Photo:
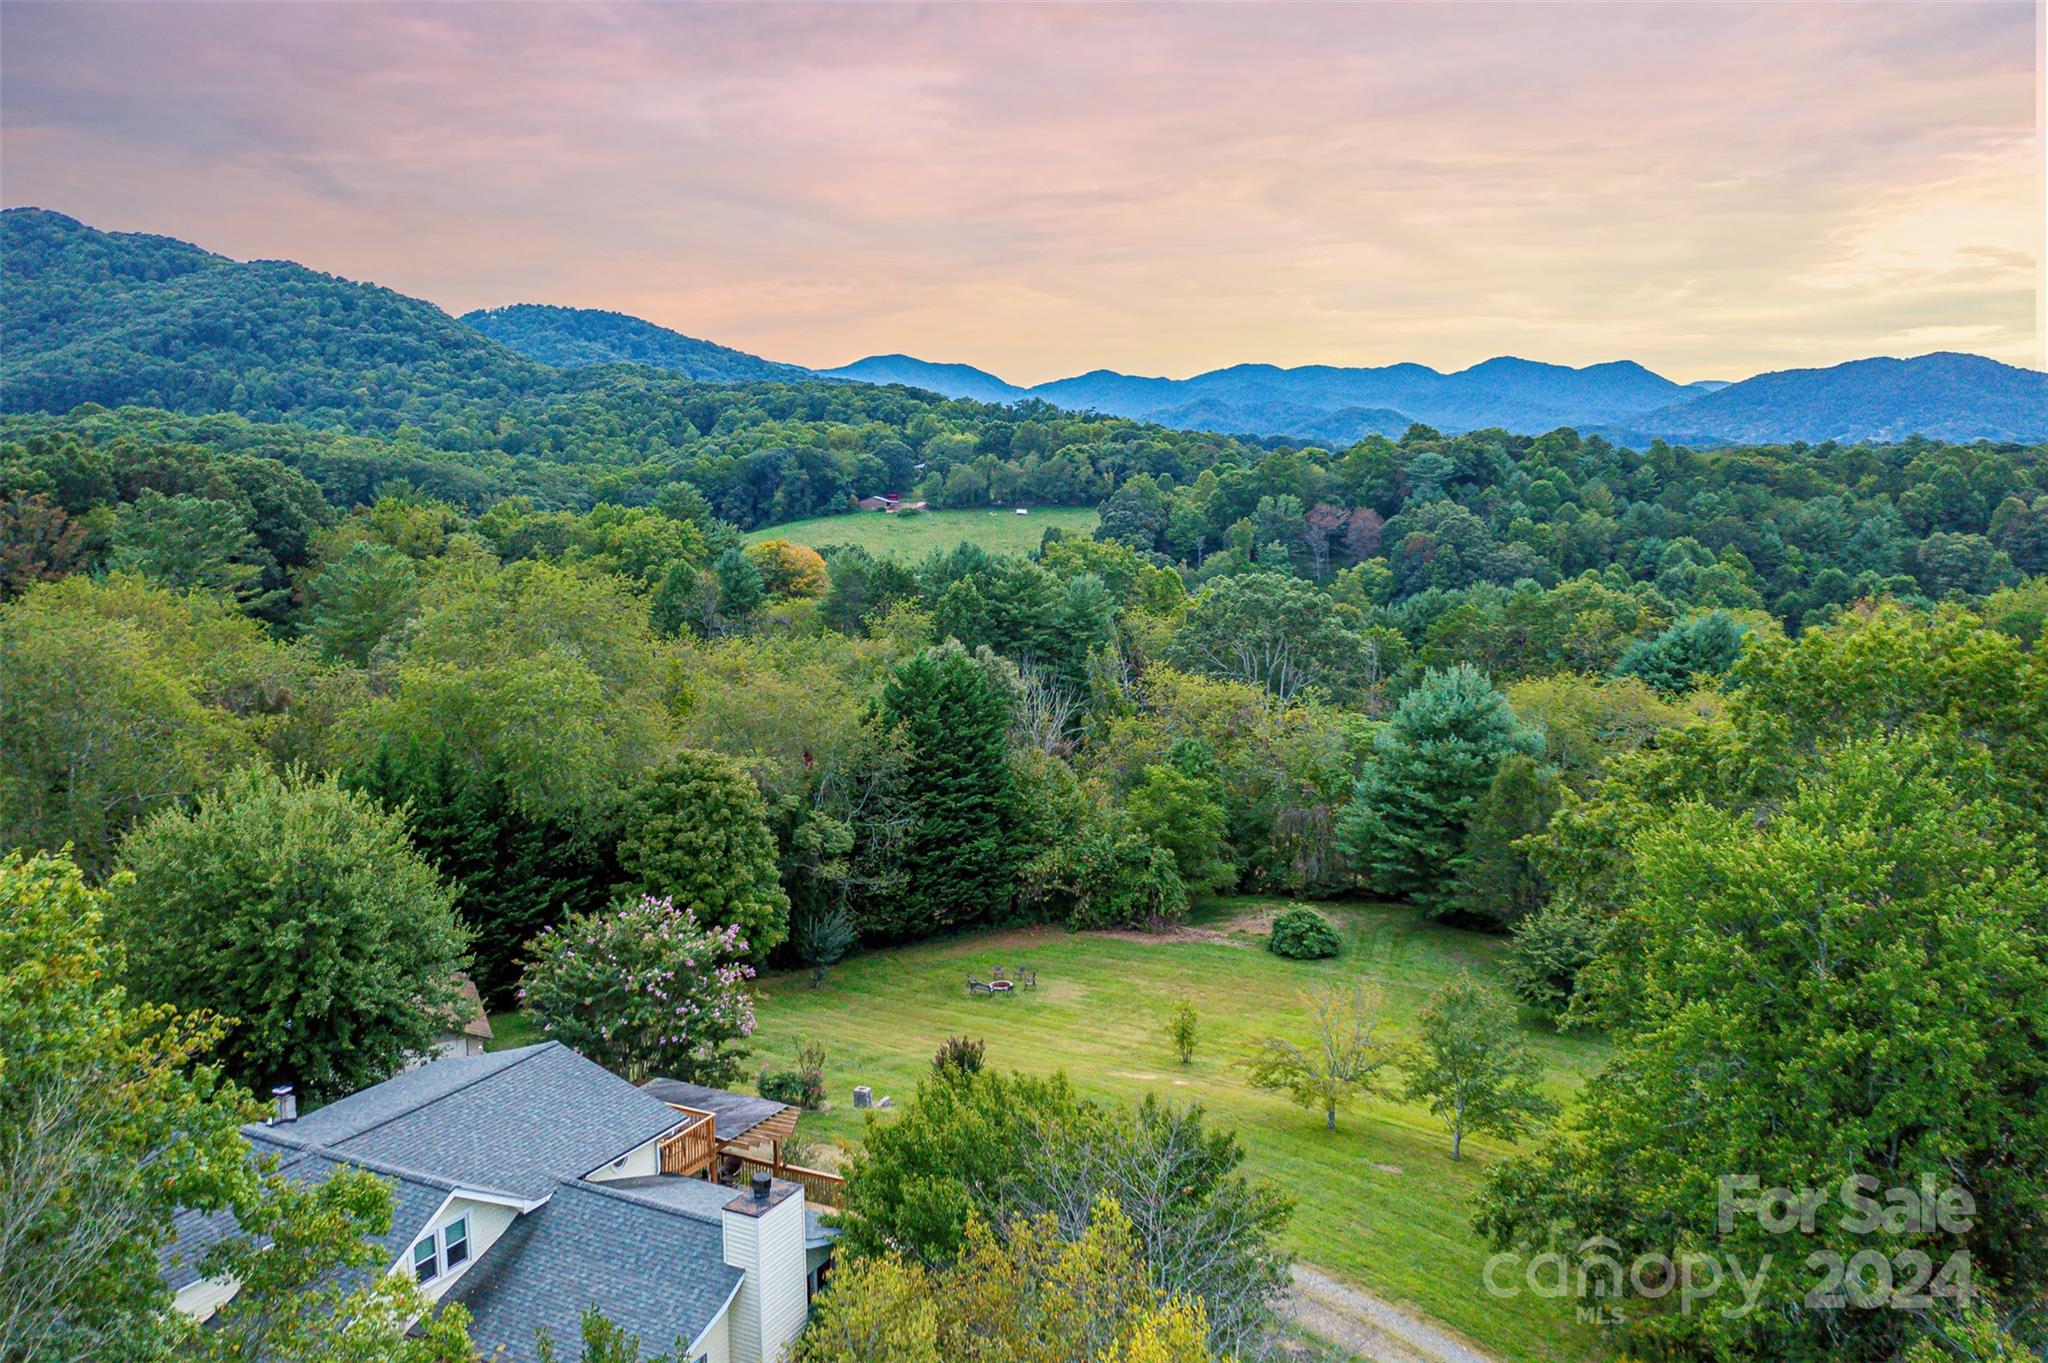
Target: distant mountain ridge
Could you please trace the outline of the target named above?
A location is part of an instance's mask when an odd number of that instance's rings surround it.
[[[1977,356],[1942,352],[1908,359],[1875,358],[1824,368],[1777,371],[1738,382],[1706,380],[1680,385],[1629,360],[1575,368],[1501,356],[1449,374],[1416,363],[1374,367],[1240,365],[1178,380],[1100,370],[1023,389],[967,365],[934,365],[896,354],[820,372],[992,401],[1038,398],[1063,407],[1237,434],[1287,435],[1346,444],[1369,434],[1398,435],[1415,421],[1450,432],[1496,427],[1533,434],[1568,426],[1638,445],[1653,439],[1696,444],[1893,440],[1916,433],[1947,440],[2032,440],[2048,436],[2048,375]]]
[[[1397,435],[1417,421],[1449,433],[1497,427],[1525,434],[1570,427],[1636,446],[1655,438],[1695,445],[1899,439],[1913,433],[1947,441],[2048,439],[2048,375],[1976,356],[1948,353],[1767,373],[1739,382],[1678,384],[1629,360],[1576,368],[1502,356],[1451,374],[1413,363],[1373,367],[1237,365],[1181,380],[1098,371],[1024,388],[975,367],[886,354],[820,372],[764,359],[619,313],[529,304],[485,310],[457,320],[428,302],[284,261],[238,262],[166,236],[102,232],[54,211],[18,207],[0,213],[0,411],[66,411],[84,403],[153,405],[186,412],[233,411],[261,421],[295,420],[373,430],[445,420],[452,411],[501,412],[507,400],[542,402],[589,385],[648,383],[647,376],[577,370],[620,363],[648,366],[701,382],[828,380],[905,385],[983,402],[1045,401],[1061,408],[1141,419],[1181,429],[1302,439],[1336,448],[1370,434]]]
[[[823,377],[885,385],[898,384],[941,392],[944,396],[998,403],[1011,403],[1031,396],[1030,390],[1011,385],[992,374],[969,365],[935,363],[900,354],[870,356],[845,366],[811,371]]]
[[[1652,435],[1685,444],[1897,440],[1916,433],[1950,441],[2030,439],[2048,433],[2048,374],[2005,365],[1984,357],[1955,352],[1938,352],[1909,359],[1871,358],[1820,369],[1798,369],[1767,373],[1643,415],[1613,431],[1617,436]]]

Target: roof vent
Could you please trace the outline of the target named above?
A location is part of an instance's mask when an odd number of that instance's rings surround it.
[[[757,1172],[752,1175],[751,1186],[753,1200],[758,1203],[766,1203],[770,1197],[772,1185],[772,1176],[766,1172]]]
[[[287,1124],[295,1121],[297,1116],[297,1101],[293,1086],[289,1084],[280,1084],[272,1089],[275,1106],[272,1124]]]

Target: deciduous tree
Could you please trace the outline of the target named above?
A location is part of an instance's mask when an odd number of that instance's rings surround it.
[[[709,1084],[729,1083],[739,1072],[754,1025],[753,1007],[744,983],[754,975],[738,925],[710,928],[699,923],[687,907],[668,900],[649,897],[601,913],[573,915],[535,940],[519,998],[549,1036],[632,1081],[658,1075]]]
[[[187,1009],[208,1009],[235,1022],[219,1052],[230,1075],[258,1091],[289,1081],[314,1098],[344,1094],[387,1078],[409,1055],[425,1053],[456,1011],[456,974],[466,962],[465,935],[453,912],[454,891],[410,846],[399,817],[329,779],[244,768],[191,810],[165,810],[137,827],[122,844],[118,865],[129,874],[112,884],[108,922],[127,950],[125,977],[137,996]]]
[[[216,1017],[133,1001],[115,980],[123,969],[119,945],[100,936],[106,892],[89,888],[68,858],[11,852],[0,858],[0,1359],[146,1358],[160,1342],[170,1294],[162,1285],[157,1251],[178,1207],[223,1210],[248,1184],[247,1150],[237,1128],[255,1112],[247,1094],[223,1084],[207,1055],[224,1028]]]
[[[1537,1089],[1542,1064],[1526,1050],[1516,1032],[1511,1006],[1463,972],[1434,993],[1417,1017],[1420,1039],[1412,1053],[1406,1087],[1408,1101],[1425,1102],[1445,1123],[1452,1137],[1452,1160],[1461,1159],[1462,1139],[1469,1132],[1515,1138],[1555,1112],[1556,1106]]]
[[[1310,1039],[1300,1044],[1280,1035],[1268,1035],[1255,1042],[1243,1065],[1253,1086],[1288,1093],[1298,1105],[1324,1113],[1327,1131],[1335,1131],[1337,1112],[1369,1094],[1385,1095],[1391,1091],[1383,1074],[1396,1058],[1391,1043],[1382,1037],[1378,995],[1361,984],[1348,988],[1332,985],[1303,998],[1309,1014]]]

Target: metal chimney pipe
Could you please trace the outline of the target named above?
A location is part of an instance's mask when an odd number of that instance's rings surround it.
[[[757,1172],[752,1175],[751,1186],[753,1200],[758,1203],[766,1203],[769,1199],[772,1186],[772,1176],[765,1172]]]

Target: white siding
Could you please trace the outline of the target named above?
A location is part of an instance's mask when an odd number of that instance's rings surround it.
[[[424,1286],[429,1300],[437,1301],[472,1267],[476,1264],[515,1219],[517,1212],[511,1207],[454,1196],[449,1199],[430,1221],[427,1226],[402,1248],[392,1271],[411,1272],[413,1246],[430,1234],[437,1234],[450,1223],[467,1214],[469,1220],[469,1258],[452,1272],[442,1273]]]
[[[705,1363],[732,1363],[729,1322],[733,1311],[728,1307],[708,1329],[696,1344],[696,1351],[686,1356],[685,1363],[698,1363],[699,1358]]]
[[[724,1216],[726,1262],[746,1274],[729,1314],[732,1363],[777,1363],[803,1326],[808,1315],[807,1268],[804,1227],[804,1198],[797,1192],[760,1217],[728,1212]]]
[[[633,1149],[618,1160],[586,1174],[585,1179],[594,1182],[655,1175],[660,1174],[660,1139],[658,1138]]]

